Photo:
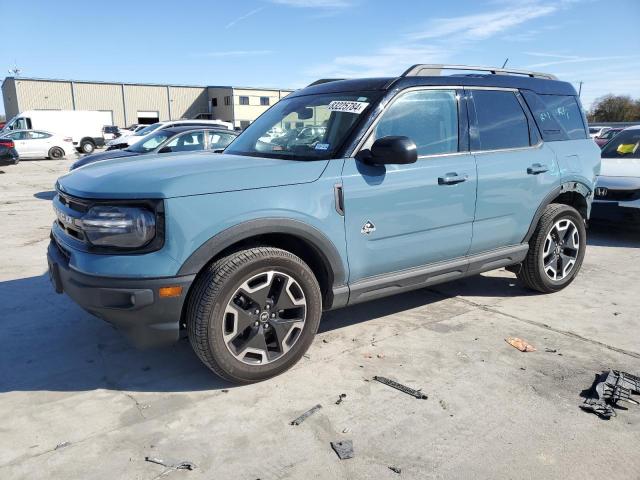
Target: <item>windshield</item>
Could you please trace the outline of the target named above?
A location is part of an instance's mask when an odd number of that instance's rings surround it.
[[[141,129],[135,132],[135,136],[144,136],[158,129],[161,125],[160,123],[155,123]]]
[[[625,130],[619,133],[605,145],[602,151],[601,158],[640,158],[640,128],[635,129]]]
[[[241,134],[224,152],[231,154],[301,160],[314,160],[333,158],[355,126],[359,118],[369,109],[381,93],[367,92],[310,95],[283,99],[262,115]]]
[[[609,130],[599,136],[600,139],[609,139],[618,134],[621,130],[620,130],[612,129],[614,130]]]
[[[150,152],[155,149],[169,138],[169,135],[163,130],[151,135],[146,139],[140,141],[132,145],[126,149],[126,151],[138,153],[146,153]]]

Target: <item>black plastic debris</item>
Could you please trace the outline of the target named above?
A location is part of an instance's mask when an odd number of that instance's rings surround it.
[[[353,444],[353,440],[342,440],[344,441],[330,442],[331,446],[341,460],[353,458],[354,457]]]
[[[197,467],[193,462],[185,461],[174,463],[167,462],[161,459],[146,456],[145,461],[163,466],[169,469],[178,470],[193,470]]]
[[[66,441],[59,444],[58,443],[54,449],[54,450],[58,450],[69,446],[71,445],[71,442]]]
[[[394,466],[388,466],[388,468],[392,471],[397,474],[401,474],[402,471],[401,468]]]
[[[290,425],[299,425],[303,422],[310,416],[315,413],[320,409],[323,407],[319,404],[318,404],[313,407],[292,421],[291,420]]]
[[[345,393],[341,393],[339,396],[339,397],[335,403],[337,405],[341,404],[344,398],[346,398],[347,395]]]
[[[636,405],[640,405],[640,402],[632,398],[632,395],[640,395],[640,377],[628,373],[615,370],[610,371],[597,374],[591,388],[583,392],[585,399],[581,407],[584,410],[595,414],[603,419],[609,419],[618,415],[614,409],[624,409],[618,402],[627,402]]]
[[[427,395],[421,392],[421,390],[416,390],[408,387],[389,379],[385,377],[378,376],[374,376],[373,379],[379,382],[401,391],[418,399],[428,399]]]

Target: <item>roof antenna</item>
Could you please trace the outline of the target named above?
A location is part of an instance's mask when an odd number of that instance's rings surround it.
[[[509,58],[507,57],[504,62],[501,68],[504,69],[507,64],[509,60]]]

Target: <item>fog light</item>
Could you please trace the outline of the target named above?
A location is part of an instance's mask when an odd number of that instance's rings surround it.
[[[181,295],[182,293],[183,288],[180,286],[170,286],[166,287],[161,287],[159,290],[159,296],[162,298],[177,297]]]

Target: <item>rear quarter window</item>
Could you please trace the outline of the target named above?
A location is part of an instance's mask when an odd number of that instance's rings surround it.
[[[582,139],[588,138],[588,134],[585,126],[583,113],[577,100],[574,96],[539,94],[524,90],[522,94],[531,110],[537,125],[545,141],[556,141]]]

